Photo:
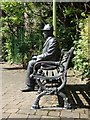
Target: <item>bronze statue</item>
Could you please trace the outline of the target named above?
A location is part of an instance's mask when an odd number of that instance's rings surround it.
[[[53,26],[52,26],[48,24],[46,24],[43,29],[43,33],[44,37],[46,40],[43,46],[42,54],[41,54],[37,56],[31,57],[33,58],[29,61],[27,69],[27,74],[25,83],[26,85],[24,89],[22,89],[22,92],[28,92],[33,91],[35,86],[35,82],[36,80],[32,78],[30,78],[30,76],[33,72],[33,67],[36,62],[41,61],[58,61],[60,57],[60,51],[58,43],[56,39],[53,34]]]

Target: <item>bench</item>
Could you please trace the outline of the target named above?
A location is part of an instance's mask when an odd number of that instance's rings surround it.
[[[63,88],[65,87],[67,80],[67,70],[70,59],[72,54],[74,50],[74,47],[71,47],[71,49],[63,54],[61,59],[59,60],[61,61],[42,61],[38,62],[35,64],[33,70],[34,68],[34,71],[32,75],[33,78],[35,78],[38,85],[39,86],[38,95],[37,95],[35,100],[32,106],[33,109],[40,109],[39,100],[40,102],[41,97],[43,97],[45,95],[55,95],[60,96],[63,100],[63,107],[65,108],[69,108],[71,107],[68,101],[68,99],[66,95],[65,94],[64,92],[63,94]],[[38,68],[38,72],[36,69],[39,64],[41,66],[39,70]]]

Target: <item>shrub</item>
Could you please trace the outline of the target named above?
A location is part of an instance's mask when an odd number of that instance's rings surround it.
[[[89,33],[88,28],[88,18],[86,19],[82,22],[83,21],[80,21],[79,26],[80,30],[81,28],[80,35],[80,39],[79,40],[74,42],[76,46],[76,48],[74,52],[75,56],[73,60],[74,62],[74,68],[75,70],[79,70],[82,74],[82,78],[89,77],[90,72],[89,69],[89,51],[88,42],[89,38],[88,40],[89,36],[88,31]]]

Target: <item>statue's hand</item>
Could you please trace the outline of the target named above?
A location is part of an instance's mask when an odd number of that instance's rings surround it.
[[[42,54],[37,56],[37,61],[38,61],[42,60]]]
[[[39,57],[38,56],[36,61],[40,61],[42,59]]]
[[[33,56],[32,59],[33,60],[37,60],[37,56]]]

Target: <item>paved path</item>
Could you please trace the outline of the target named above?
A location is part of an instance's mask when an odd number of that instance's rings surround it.
[[[21,87],[22,89],[25,77],[26,71],[27,70],[19,69],[18,70],[18,66],[8,66],[8,64],[0,64],[0,73],[2,73],[2,116],[3,120],[9,120],[12,118],[16,120],[16,118],[27,120],[34,120],[32,119],[38,120],[42,120],[47,118],[47,120],[68,120],[80,120],[78,119],[85,120],[90,120],[90,86],[84,82],[80,82],[79,78],[74,76],[73,77],[73,72],[68,72],[68,76],[71,76],[69,77],[68,78],[68,92],[70,100],[73,106],[76,106],[76,109],[69,109],[71,110],[63,109],[51,109],[53,110],[46,109],[44,110],[40,109],[36,110],[32,110],[31,107],[36,96],[37,92],[37,91],[30,92],[24,93],[23,94],[20,90]],[[44,107],[56,106],[58,104],[56,96],[46,96],[42,98],[40,102],[40,105],[44,105]],[[1,68],[6,68],[7,66],[7,69],[3,69]],[[17,69],[14,68],[17,67]]]

